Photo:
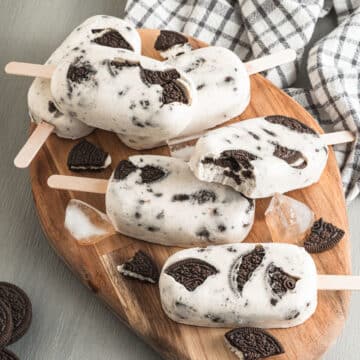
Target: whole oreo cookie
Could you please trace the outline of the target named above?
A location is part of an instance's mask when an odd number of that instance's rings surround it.
[[[161,30],[160,33],[155,42],[154,48],[159,51],[165,51],[176,45],[182,45],[188,42],[188,41],[187,37],[186,37],[180,33],[174,31],[166,30]]]
[[[310,253],[317,253],[325,251],[330,249],[334,247],[343,237],[345,233],[343,230],[330,223],[326,222],[321,218],[312,225],[310,234],[305,241],[304,244],[305,249]]]
[[[284,353],[284,349],[277,339],[267,332],[259,328],[245,327],[237,328],[230,331],[225,334],[225,340],[231,351],[233,351],[241,360],[255,360],[262,359]]]
[[[30,326],[32,317],[32,306],[30,301],[28,297],[23,290],[15,285],[8,283],[4,282],[0,282],[0,300],[4,302],[10,309],[13,322],[13,330],[12,335],[8,344],[12,344],[24,335]]]
[[[0,360],[19,360],[19,359],[14,353],[9,350],[5,349],[4,349],[0,351]]]
[[[215,275],[218,271],[214,266],[202,260],[194,258],[189,258],[174,263],[169,266],[164,272],[174,278],[177,282],[181,284],[189,291],[193,291],[199,286],[204,283],[209,276]]]
[[[69,170],[76,171],[97,171],[105,168],[111,164],[111,158],[108,153],[104,152],[103,150],[91,143],[86,140],[82,140],[73,147],[69,153],[67,163]]]
[[[0,349],[1,349],[8,344],[11,338],[13,330],[13,323],[11,311],[10,307],[4,302],[0,300]]]
[[[159,272],[156,264],[154,260],[145,252],[140,250],[136,252],[134,256],[128,261],[121,265],[117,267],[118,271],[124,275],[130,277],[143,281],[146,281],[154,284],[158,282],[159,276]]]

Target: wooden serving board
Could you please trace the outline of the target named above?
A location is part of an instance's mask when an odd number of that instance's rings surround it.
[[[226,330],[196,327],[177,324],[166,317],[161,308],[158,287],[122,277],[116,270],[116,265],[131,257],[139,248],[149,252],[161,267],[170,254],[174,253],[178,248],[154,245],[128,238],[119,234],[107,238],[96,245],[82,246],[65,230],[63,225],[66,206],[70,198],[76,198],[87,202],[105,212],[104,195],[51,190],[46,184],[49,176],[55,174],[72,174],[66,166],[67,156],[75,142],[52,135],[31,165],[31,181],[34,198],[43,229],[49,241],[59,255],[89,288],[108,304],[121,321],[127,325],[156,350],[165,359],[187,359],[228,360],[236,358],[224,345],[223,336]],[[315,315],[303,324],[294,328],[269,330],[283,345],[286,353],[273,359],[318,359],[335,340],[342,328],[346,317],[349,301],[349,293],[342,291],[320,291],[319,302]],[[347,231],[342,241],[332,250],[313,256],[319,273],[330,274],[348,274],[350,270],[349,233],[346,211],[340,176],[333,151],[330,150],[327,166],[318,183],[305,189],[291,192],[291,196],[309,205],[317,215]],[[237,120],[266,115],[279,114],[295,117],[318,131],[322,132],[318,124],[302,107],[260,75],[252,75],[251,80],[251,102],[247,109]],[[97,130],[87,138],[111,154],[114,168],[120,160],[137,153],[147,153],[169,155],[166,147],[150,151],[139,152],[123,146],[115,135],[108,132]],[[271,242],[271,237],[264,220],[264,213],[270,199],[257,200],[255,225],[245,241],[250,242]],[[140,30],[143,43],[143,55],[159,58],[158,53],[152,48],[159,31],[151,30]],[[109,178],[112,168],[100,173],[85,173],[84,176]],[[191,38],[193,48],[207,45]]]

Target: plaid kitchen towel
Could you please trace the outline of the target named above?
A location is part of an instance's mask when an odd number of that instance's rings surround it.
[[[125,11],[127,19],[138,27],[169,29],[189,34],[210,44],[226,47],[232,50],[244,61],[263,56],[287,48],[291,48],[297,51],[297,61],[268,71],[264,75],[279,87],[283,88],[309,111],[319,122],[327,132],[346,129],[356,132],[360,124],[360,0],[335,0],[331,1],[315,0],[143,0],[128,0]],[[341,171],[346,198],[350,201],[359,193],[360,169],[360,143],[342,145],[334,147]],[[303,58],[305,45],[310,41],[318,19],[328,12],[331,7],[335,9],[338,20],[338,27],[332,32],[318,42],[310,51],[307,60]],[[299,71],[299,67],[302,61],[306,61],[311,87],[307,89],[291,88]]]

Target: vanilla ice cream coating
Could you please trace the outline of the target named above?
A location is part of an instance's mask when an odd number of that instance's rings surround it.
[[[106,211],[109,218],[118,232],[139,239],[164,245],[185,247],[197,244],[232,243],[244,240],[251,228],[254,220],[255,205],[253,201],[246,198],[229,187],[202,182],[196,179],[184,161],[178,159],[164,156],[139,155],[120,162],[110,179],[106,195]]]
[[[89,48],[115,47],[124,48],[137,53],[141,52],[141,40],[139,35],[135,28],[123,20],[117,18],[104,15],[97,15],[88,19],[74,30],[55,51],[46,62],[46,64],[58,64],[65,58],[76,55],[80,56],[87,52]],[[94,129],[80,121],[71,113],[64,114],[58,108],[55,103],[50,90],[50,79],[35,78],[28,92],[28,102],[29,110],[32,120],[37,123],[45,121],[55,126],[55,131],[57,135],[61,137],[75,139],[88,135]]]
[[[295,119],[279,115],[270,116],[246,120],[236,124],[210,131],[198,140],[190,160],[190,166],[196,177],[201,180],[229,185],[246,196],[252,198],[262,198],[271,196],[277,193],[284,193],[289,191],[306,187],[318,181],[326,165],[328,154],[327,146],[315,131]]]
[[[177,135],[187,125],[190,120],[189,114],[195,95],[192,84],[184,74],[169,66],[159,61],[124,50],[104,48],[89,52],[81,56],[74,56],[59,64],[53,75],[51,83],[51,91],[58,107],[63,113],[74,114],[80,120],[89,125],[128,136],[133,135],[146,136],[156,143]]]
[[[317,277],[315,265],[310,255],[302,248],[294,245],[277,243],[257,244],[242,243],[238,244],[211,246],[204,248],[194,248],[180,251],[171,256],[166,262],[162,270],[159,283],[162,306],[166,314],[174,321],[190,325],[214,327],[225,327],[252,326],[262,328],[285,328],[299,325],[308,319],[315,311],[317,304]]]

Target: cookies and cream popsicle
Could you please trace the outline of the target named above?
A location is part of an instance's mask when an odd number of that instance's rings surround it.
[[[251,228],[254,220],[255,202],[243,196],[229,187],[199,181],[194,176],[184,161],[170,157],[150,155],[136,155],[120,162],[109,180],[59,175],[53,175],[48,180],[48,185],[52,188],[105,194],[106,215],[116,231],[134,238],[164,245],[186,247],[197,244],[202,245],[240,242],[245,239]],[[75,227],[71,232],[79,233]]]
[[[255,206],[254,201],[246,198],[232,189],[221,185],[202,182],[196,179],[185,162],[181,160],[162,156],[140,155],[121,161],[109,180],[106,196],[106,213],[117,231],[126,235],[136,238],[165,245],[188,246],[195,244],[227,243],[240,242],[246,237],[253,224]]]
[[[276,193],[283,193],[293,190],[306,187],[318,181],[326,164],[328,155],[328,148],[322,137],[309,127],[292,118],[276,115],[242,121],[236,124],[210,131],[198,140],[190,158],[190,166],[196,177],[203,181],[219,183],[230,186],[250,198],[258,198],[269,197]]]
[[[310,255],[302,248],[294,245],[273,243],[261,244],[253,244],[244,243],[238,244],[211,246],[204,248],[195,248],[180,251],[169,257],[162,270],[159,283],[162,307],[166,314],[174,321],[190,325],[216,327],[253,326],[263,328],[285,328],[299,325],[308,319],[315,311],[317,304],[317,277],[315,265]]]
[[[136,29],[125,21],[119,18],[103,15],[97,15],[88,19],[76,28],[72,32],[54,52],[46,62],[47,66],[51,64],[56,65],[68,57],[84,56],[90,49],[113,48],[120,48],[139,53],[141,49],[141,42],[140,37]],[[57,135],[61,137],[75,139],[88,135],[93,129],[93,128],[78,120],[74,113],[64,113],[59,109],[54,100],[50,90],[50,80],[43,78],[36,78],[33,82],[28,93],[28,102],[29,110],[32,120],[37,123],[44,121],[54,126],[54,130]]]
[[[172,65],[181,70],[192,80],[197,91],[197,95],[198,101],[192,106],[191,117],[191,121],[182,132],[179,136],[184,136],[192,134],[208,129],[225,122],[237,116],[241,115],[249,103],[250,99],[250,78],[245,65],[236,54],[226,48],[211,46],[187,52],[175,57],[171,57],[167,60],[167,64]]]
[[[148,146],[153,147],[178,134],[187,126],[191,119],[190,111],[192,103],[196,101],[196,95],[191,81],[185,74],[173,67],[159,61],[124,50],[106,48],[89,49],[86,54],[71,56],[57,66],[52,76],[51,83],[51,92],[59,109],[65,114],[72,114],[87,125],[118,133],[121,139],[130,146],[136,148],[145,148],[144,144],[131,143],[132,136],[140,136],[148,138],[151,142]]]

